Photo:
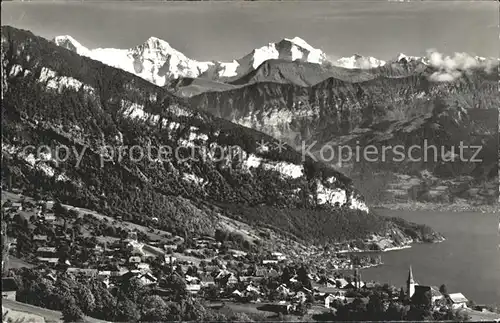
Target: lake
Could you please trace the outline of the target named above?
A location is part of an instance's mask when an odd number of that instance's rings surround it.
[[[469,299],[479,304],[493,304],[500,305],[500,258],[499,214],[436,212],[378,210],[380,214],[390,216],[397,216],[416,223],[427,224],[444,235],[447,240],[441,243],[433,244],[418,244],[409,249],[388,252],[381,254],[384,265],[377,267],[362,270],[362,279],[389,283],[398,286],[406,285],[409,265],[412,266],[414,278],[419,283],[423,285],[446,285],[449,293],[461,292]]]

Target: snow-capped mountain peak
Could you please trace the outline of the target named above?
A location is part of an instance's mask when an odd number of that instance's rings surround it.
[[[181,52],[172,47],[167,41],[160,39],[156,37],[149,37],[144,43],[133,48],[128,51],[135,54],[154,53],[161,56],[172,55],[179,56],[187,59],[187,57]]]
[[[83,55],[88,54],[89,50],[70,35],[62,35],[54,38],[53,41],[55,43],[59,46],[75,52],[79,54],[79,55]]]
[[[253,69],[255,69],[264,62],[271,59],[280,59],[292,61],[300,61],[321,64],[325,59],[325,55],[322,50],[314,48],[305,41],[299,37],[295,37],[293,38],[285,38],[276,43],[270,43],[264,46],[255,49],[250,53],[237,61],[239,65],[239,71],[242,72],[246,70],[248,72]]]
[[[308,50],[311,51],[317,50],[307,43],[306,41],[299,37],[295,37],[291,39],[289,38],[285,38],[281,41],[287,41],[295,44],[296,45]]]
[[[410,56],[406,55],[403,53],[399,53],[395,60],[393,61],[400,63],[421,62],[420,63],[428,64],[427,59],[428,58],[416,56]]]
[[[332,64],[334,65],[351,69],[367,69],[379,67],[384,66],[387,62],[375,58],[370,56],[364,56],[357,54],[349,57],[344,57],[339,59]]]

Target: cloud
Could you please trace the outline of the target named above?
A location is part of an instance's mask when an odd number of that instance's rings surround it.
[[[434,72],[431,76],[430,74],[429,78],[431,81],[440,82],[449,82],[453,81],[458,78],[462,75],[462,73],[458,71],[444,71],[442,72]]]
[[[466,70],[477,67],[481,67],[481,60],[466,53],[455,53],[453,57],[444,55],[434,50],[428,50],[427,55],[428,60],[431,66],[448,70]]]
[[[466,53],[456,53],[452,56],[446,56],[439,52],[433,49],[427,50],[427,61],[429,65],[439,70],[430,76],[430,79],[434,81],[449,82],[461,77],[464,72],[468,72],[469,70],[478,68],[483,69],[488,73],[493,72],[495,67],[498,67],[498,61],[492,59],[488,59],[472,56]]]

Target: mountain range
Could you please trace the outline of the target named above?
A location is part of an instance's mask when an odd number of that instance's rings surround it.
[[[199,61],[189,58],[185,55],[171,46],[168,42],[152,36],[142,44],[129,49],[100,48],[94,49],[88,49],[70,35],[54,37],[53,42],[60,46],[76,52],[80,54],[135,74],[159,86],[166,86],[170,81],[182,78],[197,78],[228,83],[242,84],[240,78],[255,70],[265,62],[272,60],[280,60],[288,62],[296,62],[309,63],[322,66],[327,65],[348,69],[370,69],[384,66],[389,62],[368,56],[355,55],[336,59],[332,59],[320,49],[316,49],[299,37],[285,38],[278,42],[269,44],[253,50],[242,58],[236,59],[231,62],[207,61]],[[390,62],[421,62],[429,65],[429,60],[425,57],[407,56],[401,53]],[[483,58],[477,57],[478,60]]]
[[[429,162],[367,163],[338,163],[338,157],[332,162],[337,168],[354,179],[373,203],[390,200],[403,201],[414,199],[430,202],[449,203],[459,201],[473,201],[477,204],[487,204],[497,200],[498,109],[500,102],[498,91],[498,59],[473,56],[463,53],[447,56],[431,50],[425,57],[409,56],[401,53],[388,61],[357,55],[333,60],[320,49],[316,49],[300,38],[285,39],[256,49],[242,58],[229,63],[217,62],[199,62],[188,58],[165,42],[154,37],[147,40],[144,44],[128,50],[102,49],[88,50],[69,36],[60,36],[52,40],[58,45],[135,74],[180,96],[188,98],[192,107],[210,112],[214,115],[268,134],[299,149],[302,143],[317,143],[312,153],[318,156],[321,147],[330,146],[335,147],[348,146],[354,149],[359,142],[378,146],[391,145],[409,146],[427,139],[430,144],[443,147],[445,155],[462,142],[483,147],[480,153],[483,162],[472,165],[466,162],[449,162],[441,159]],[[373,184],[372,191],[366,191],[367,178],[363,173],[379,175]]]
[[[309,157],[304,159],[295,149],[262,132],[239,125],[192,106],[190,102],[140,77],[90,58],[80,47],[66,49],[29,32],[6,26],[2,26],[2,180],[5,186],[22,188],[26,195],[42,192],[67,204],[83,207],[140,224],[152,226],[178,234],[189,232],[213,235],[216,229],[237,230],[244,224],[252,224],[251,231],[241,231],[243,248],[254,248],[263,243],[263,233],[270,232],[277,237],[284,237],[306,244],[344,243],[352,241],[390,240],[395,247],[416,241],[435,241],[441,236],[427,227],[376,215],[367,205],[348,177],[326,164]],[[55,158],[54,149],[61,146],[70,147],[70,153],[64,161]],[[24,149],[29,146],[50,146],[52,153],[37,153]],[[149,147],[147,158],[130,147]],[[178,155],[159,155],[162,147],[168,147]]]
[[[329,162],[353,179],[372,203],[414,200],[426,202],[491,204],[498,200],[498,109],[500,102],[498,91],[498,75],[499,60],[460,53],[448,57],[432,50],[424,57],[410,56],[400,53],[389,61],[357,55],[332,60],[323,51],[314,48],[298,37],[268,44],[231,63],[194,61],[172,48],[167,42],[152,37],[142,45],[129,50],[99,49],[89,51],[68,35],[54,38],[56,44],[133,73],[188,99],[191,106],[238,124],[261,131],[287,143],[300,150],[302,145],[316,143],[312,153],[318,158],[322,147],[338,148],[344,146],[354,149],[359,145],[394,146],[423,145],[424,141],[442,149],[441,156],[434,156],[432,161],[412,162],[346,162],[339,164],[339,156]],[[460,161],[451,162],[446,159],[460,143],[470,146],[481,146],[479,163]]]

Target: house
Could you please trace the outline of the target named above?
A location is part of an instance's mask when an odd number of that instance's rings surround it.
[[[248,282],[252,281],[252,276],[239,276],[240,283],[241,282]]]
[[[8,278],[2,278],[2,298],[10,299],[12,300],[16,300],[16,295],[18,288],[18,286],[15,280],[11,277],[6,277]]]
[[[134,241],[137,241],[138,239],[138,237],[137,232],[133,231],[129,231],[127,235],[127,239],[124,240]]]
[[[236,289],[237,290],[234,290],[231,294],[233,297],[238,298],[242,298],[244,295],[244,293]]]
[[[149,273],[145,273],[143,274],[138,276],[139,281],[145,286],[149,285],[154,284],[157,282],[157,278],[151,274]]]
[[[317,294],[322,295],[326,295],[328,294],[344,296],[346,294],[346,290],[343,290],[336,287],[333,287],[321,286],[316,289],[317,290]]]
[[[50,222],[54,222],[56,219],[55,215],[51,214],[45,214],[43,218],[45,220],[43,221]]]
[[[57,253],[57,249],[54,247],[38,247],[36,251],[38,256],[51,256]]]
[[[222,285],[234,285],[238,283],[238,279],[237,278],[233,273],[230,273],[223,276],[223,277],[219,279],[219,284]]]
[[[332,294],[327,294],[324,299],[324,305],[326,308],[330,308],[330,304],[336,299],[338,298]]]
[[[295,294],[294,299],[296,299],[299,303],[304,302],[307,300],[307,296],[306,292],[301,290],[302,291],[299,291]]]
[[[178,247],[178,245],[176,244],[164,244],[163,247],[165,251],[170,251],[168,250],[175,251],[176,251]]]
[[[259,295],[261,294],[259,288],[253,285],[254,284],[249,284],[248,286],[247,284],[246,291],[250,293],[254,293]]]
[[[57,277],[52,273],[49,273],[43,277],[49,280],[53,283],[55,283],[57,281]]]
[[[357,281],[353,281],[342,287],[345,289],[355,289],[362,288],[366,285],[365,284],[363,281],[355,282]]]
[[[278,294],[283,296],[286,297],[291,293],[290,291],[285,284],[282,284],[276,288],[276,291]]]
[[[373,282],[367,282],[364,284],[365,285],[361,287],[364,289],[374,289],[377,285]]]
[[[165,263],[168,264],[174,264],[176,261],[177,260],[176,257],[171,256],[167,255],[165,255]]]
[[[320,278],[315,274],[310,273],[306,275],[308,276],[308,278],[312,281],[316,281]]]
[[[230,249],[231,255],[235,258],[244,257],[248,254],[245,252],[240,250]]]
[[[137,264],[137,269],[140,270],[140,271],[146,273],[144,272],[148,272],[152,271],[150,269],[150,265],[147,263],[142,263],[142,262]]]
[[[34,235],[33,238],[33,242],[42,245],[46,244],[48,241],[48,236],[46,235]]]
[[[138,264],[142,262],[141,257],[137,256],[131,256],[130,258],[129,256],[128,263],[131,264]]]
[[[205,287],[215,285],[214,278],[208,275],[203,275],[202,274],[200,283],[202,287]]]
[[[103,271],[98,271],[97,276],[100,277],[107,278],[105,277],[110,277],[111,275],[111,271],[109,270],[101,270]]]
[[[450,300],[453,309],[466,308],[467,308],[468,299],[461,293],[451,293],[453,294],[448,294],[448,299]]]
[[[96,269],[80,268],[70,267],[72,268],[67,268],[66,272],[69,274],[72,274],[77,277],[92,277],[97,276],[98,272],[98,270]]]
[[[269,274],[268,273],[267,269],[263,268],[257,268],[254,275],[257,277],[265,277]]]
[[[53,264],[57,264],[59,260],[59,257],[57,257],[57,249],[54,247],[39,247],[36,252],[37,256],[37,258],[39,261],[48,263]]]
[[[17,211],[21,211],[23,210],[22,203],[18,202],[13,202],[11,207],[9,208],[12,210]]]
[[[438,287],[436,286],[431,286],[431,292],[432,302],[433,304],[436,303],[436,302],[444,299],[444,295],[440,292]]]
[[[137,278],[139,276],[139,272],[133,271],[129,271],[124,273],[120,276],[120,280],[124,281],[129,280],[133,278]]]
[[[337,284],[334,278],[333,278],[322,277],[318,279],[317,284],[320,285],[328,287],[336,287],[337,285]]]
[[[344,289],[349,283],[343,278],[339,278],[341,279],[336,279],[335,282],[335,286],[339,288]]]
[[[279,261],[283,261],[286,260],[286,256],[283,254],[279,252],[273,252],[271,255],[272,258]]]
[[[185,279],[187,283],[191,283],[198,284],[200,283],[200,278],[194,276],[186,275],[185,274]]]
[[[192,294],[196,294],[201,290],[201,286],[200,284],[190,283],[191,284],[186,284],[186,288],[188,292]]]
[[[439,300],[443,299],[445,297],[439,292],[438,287],[434,286],[415,285],[415,290],[412,299],[417,295],[417,299],[419,298],[418,296],[425,293],[430,293],[431,297],[431,301],[433,305],[434,304]]]
[[[215,280],[218,281],[222,279],[231,274],[234,276],[234,274],[229,271],[225,269],[218,271],[217,274],[215,276]]]

